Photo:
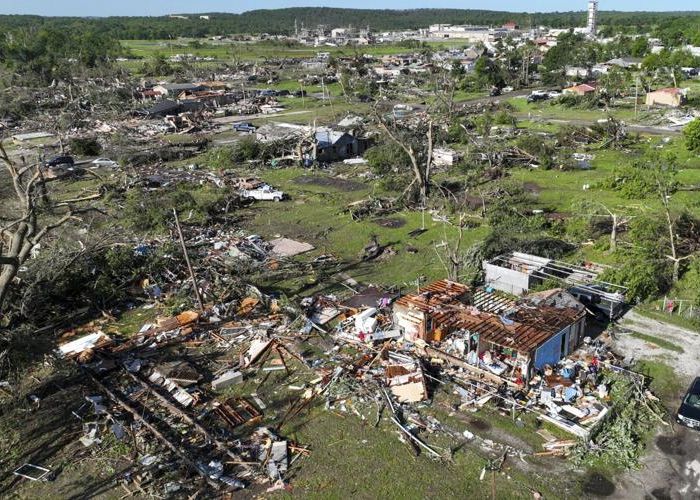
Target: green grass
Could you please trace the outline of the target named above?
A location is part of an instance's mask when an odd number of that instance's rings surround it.
[[[258,172],[261,177],[275,186],[290,194],[291,200],[278,204],[260,202],[255,205],[247,225],[250,231],[269,237],[280,234],[310,242],[322,253],[331,253],[352,264],[347,270],[348,275],[365,282],[393,285],[401,285],[413,281],[420,276],[428,280],[444,277],[446,273],[433,246],[446,238],[451,241],[457,234],[453,227],[432,221],[429,214],[425,213],[425,227],[429,230],[416,238],[411,238],[407,233],[422,226],[422,216],[420,212],[404,210],[386,217],[404,220],[405,224],[399,228],[386,228],[371,220],[353,221],[344,209],[351,202],[367,198],[371,194],[379,195],[384,193],[367,186],[357,191],[343,191],[329,186],[301,185],[295,182],[295,178],[305,175],[326,176],[322,173],[313,173],[296,168]],[[391,245],[396,254],[370,263],[358,262],[364,246],[368,244],[372,235],[377,235],[380,245]],[[487,227],[466,231],[463,244],[465,248],[484,237],[488,232]],[[415,248],[417,253],[407,252],[409,247]]]
[[[506,101],[514,107],[516,112],[519,117],[526,117],[530,120],[571,120],[575,122],[587,123],[591,123],[597,120],[606,118],[610,115],[627,122],[633,121],[634,117],[634,106],[628,104],[611,107],[609,112],[603,109],[570,108],[559,104],[554,101],[546,101],[535,103],[528,103],[526,98],[522,97],[511,98]]]
[[[137,333],[145,324],[154,322],[159,313],[159,308],[144,309],[140,307],[123,312],[119,317],[116,323],[110,324],[106,329],[107,334],[113,332],[125,337],[129,337]]]
[[[675,404],[681,392],[684,388],[684,385],[672,367],[660,361],[641,360],[634,364],[633,369],[651,378],[650,389],[665,402]]]
[[[683,353],[684,349],[676,344],[661,338],[652,335],[636,332],[632,332],[630,336],[656,345],[662,348],[676,352]]]
[[[385,55],[416,52],[414,49],[408,49],[395,44],[384,44],[356,47],[314,47],[298,45],[286,46],[282,44],[267,42],[251,42],[211,41],[207,39],[180,39],[176,40],[122,40],[121,44],[130,51],[134,57],[150,58],[159,52],[167,57],[177,54],[191,54],[201,57],[213,57],[220,61],[231,61],[235,59],[243,61],[261,60],[271,58],[312,58],[319,52],[328,52],[335,57],[352,57],[358,54],[368,54],[379,57]],[[428,44],[436,50],[449,47],[464,46],[463,42],[446,41]],[[205,46],[197,48],[188,46],[189,41],[199,40]]]
[[[479,481],[479,475],[487,461],[466,447],[455,453],[453,463],[440,463],[423,456],[415,458],[407,445],[399,441],[394,428],[386,422],[375,428],[352,415],[342,418],[317,411],[308,417],[305,425],[291,436],[312,448],[311,457],[302,460],[294,481],[294,489],[290,496],[304,498],[345,498],[349,496],[356,498],[446,498],[463,497],[466,493],[471,499],[491,498],[491,480]],[[506,464],[507,474],[496,474],[494,485],[498,498],[531,498],[532,494],[528,486],[555,494],[540,480],[525,475]],[[437,439],[429,434],[426,439],[434,445]],[[447,441],[446,446],[457,444]]]
[[[665,322],[693,331],[700,333],[700,322],[696,320],[692,320],[676,314],[669,314],[662,312],[653,304],[647,304],[638,305],[635,310],[641,314],[655,320]],[[683,284],[683,278],[680,279],[679,284]],[[654,303],[659,304],[659,299]]]

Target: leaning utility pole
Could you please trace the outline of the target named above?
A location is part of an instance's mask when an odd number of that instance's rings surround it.
[[[204,311],[204,308],[201,295],[198,287],[194,272],[192,268],[191,264],[186,247],[178,216],[175,208],[172,209],[174,216],[175,222],[185,259],[193,284],[194,291],[198,304],[200,311]]]

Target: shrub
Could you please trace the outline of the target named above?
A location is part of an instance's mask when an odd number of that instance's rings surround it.
[[[123,222],[127,227],[144,231],[151,231],[158,232],[167,229],[173,220],[172,209],[176,208],[188,221],[205,224],[214,206],[220,202],[226,195],[225,191],[206,187],[195,189],[180,186],[170,191],[144,192],[136,189],[132,190],[127,194],[123,212]]]
[[[82,156],[97,156],[102,152],[102,148],[98,141],[94,138],[72,138],[69,142],[69,148],[72,154]]]
[[[700,118],[696,118],[684,128],[683,133],[687,149],[696,153],[700,153]]]

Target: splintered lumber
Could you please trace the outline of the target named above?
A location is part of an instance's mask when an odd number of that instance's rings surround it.
[[[230,398],[215,409],[216,413],[220,415],[231,427],[235,427],[251,422],[255,422],[262,418],[262,413],[244,398]]]
[[[434,456],[438,458],[443,458],[440,454],[424,442],[415,436],[405,427],[401,423],[395,416],[392,416],[391,419],[399,428],[402,432],[414,442],[418,445],[426,450]]]
[[[554,441],[543,444],[544,449],[559,449],[571,447],[575,446],[579,443],[575,440],[561,440],[557,441]]]
[[[87,373],[93,383],[109,396],[113,401],[125,410],[132,414],[133,418],[142,424],[157,438],[182,460],[186,464],[204,479],[209,485],[215,489],[220,489],[220,484],[213,480],[190,459],[182,448],[175,444],[167,438],[151,424],[142,417],[138,410],[134,408],[108,388],[95,377],[91,373]]]
[[[205,437],[208,441],[212,443],[220,450],[224,452],[231,458],[242,463],[242,467],[248,472],[251,471],[249,466],[244,464],[243,458],[239,455],[231,451],[228,446],[211,435],[203,426],[193,419],[185,412],[173,404],[154,387],[150,386],[139,377],[130,372],[124,368],[124,372],[145,389],[150,391],[163,405],[167,409],[172,413],[176,415],[192,426]]]
[[[460,367],[472,373],[478,378],[482,377],[498,384],[506,383],[510,387],[517,388],[518,385],[509,380],[500,377],[488,371],[468,363],[464,360],[441,350],[431,347],[426,345],[423,349],[424,353],[428,356],[444,360],[452,365]]]

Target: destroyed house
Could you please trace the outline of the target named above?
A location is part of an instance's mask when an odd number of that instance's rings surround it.
[[[165,99],[156,103],[151,107],[137,112],[137,114],[142,115],[149,118],[153,118],[170,116],[185,112],[198,111],[205,107],[202,103],[195,101],[190,101],[178,102],[167,99]]]
[[[483,262],[486,286],[514,295],[523,295],[533,288],[549,280],[559,281],[573,295],[585,305],[596,309],[609,318],[617,317],[624,310],[626,287],[598,280],[598,276],[605,268],[599,264],[587,263],[581,266],[520,252],[513,253],[500,255],[488,261]]]
[[[362,144],[357,138],[347,133],[326,129],[315,132],[316,146],[316,159],[320,161],[335,161],[350,158],[362,154],[364,151]]]
[[[164,96],[177,95],[183,92],[193,92],[205,90],[207,89],[204,86],[191,83],[174,83],[170,84],[165,84],[154,86],[152,90]]]
[[[257,128],[255,132],[256,134],[256,139],[261,142],[265,142],[286,141],[294,139],[299,139],[305,135],[305,127],[299,125],[283,123],[268,123]]]
[[[418,339],[428,342],[441,342],[446,345],[455,346],[460,356],[465,357],[468,363],[499,376],[514,380],[527,380],[533,375],[534,369],[541,369],[546,365],[552,365],[575,350],[584,336],[586,314],[585,307],[572,295],[561,289],[551,290],[541,294],[534,294],[518,301],[499,293],[478,289],[473,291],[467,286],[447,280],[441,280],[427,286],[416,293],[402,297],[394,304],[394,321],[408,341]]]
[[[145,116],[150,117],[164,117],[164,116],[176,114],[182,111],[183,105],[175,101],[165,99],[158,102],[151,107],[144,110],[142,112]]]
[[[236,94],[214,91],[201,91],[191,92],[183,91],[178,96],[179,102],[195,101],[199,102],[208,107],[219,107],[237,102]]]
[[[443,328],[450,325],[439,325],[434,322],[435,316],[444,317],[456,311],[469,301],[471,290],[468,286],[448,280],[440,280],[423,288],[416,293],[403,296],[395,302],[393,310],[394,322],[406,339],[421,339],[429,342],[434,340],[439,341],[443,335]]]

